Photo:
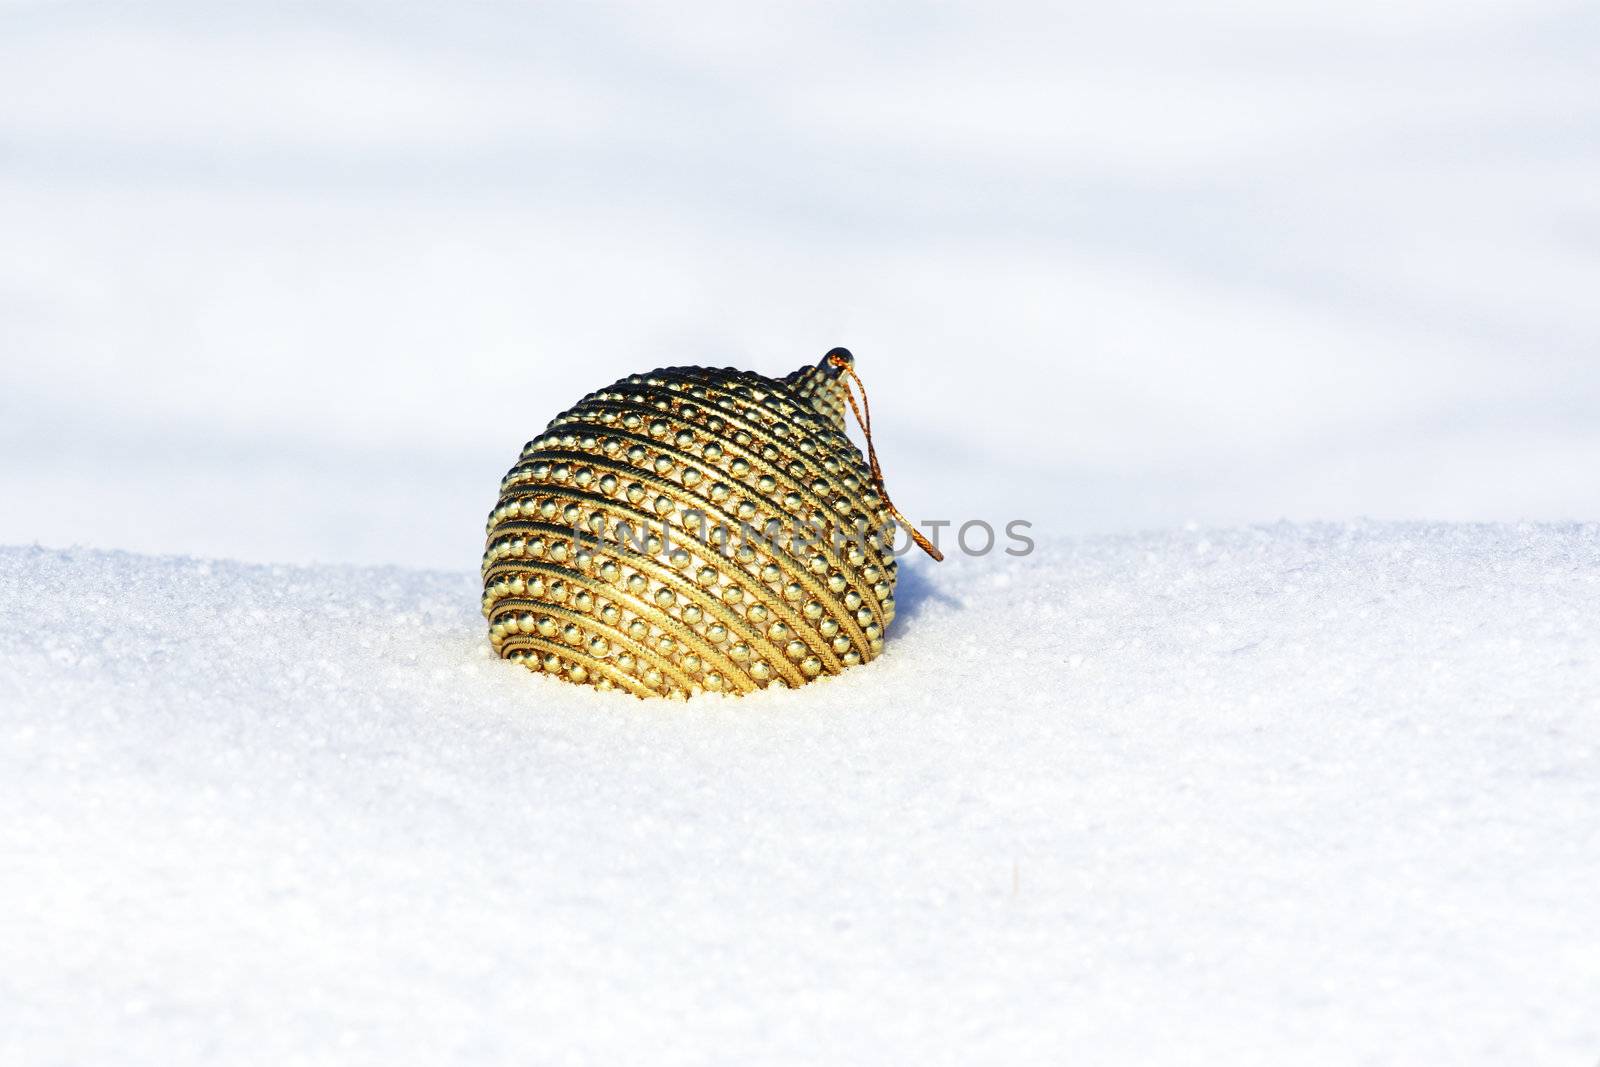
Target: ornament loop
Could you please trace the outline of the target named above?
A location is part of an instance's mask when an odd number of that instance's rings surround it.
[[[869,465],[878,491],[889,510],[916,544],[937,561],[943,561],[943,554],[929,539],[918,530],[894,504],[886,489],[883,472],[875,450],[871,425],[870,405],[864,383],[854,369],[852,355],[845,349],[837,348],[827,353],[826,362],[849,378],[844,383],[845,396],[866,440]],[[851,382],[861,391],[861,401],[858,405]]]

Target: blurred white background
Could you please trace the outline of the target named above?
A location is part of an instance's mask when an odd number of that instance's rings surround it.
[[[841,343],[854,349],[870,389],[891,490],[914,517],[1028,517],[1047,535],[1297,518],[1600,519],[1600,8],[1587,3],[1357,0],[1340,4],[969,4],[96,3],[0,1],[0,540],[261,558],[474,567],[498,479],[525,440],[587,390],[655,365],[698,362],[784,373]]]

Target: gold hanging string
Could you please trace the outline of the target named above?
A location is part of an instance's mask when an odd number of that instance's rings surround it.
[[[879,493],[889,510],[915,543],[936,561],[942,561],[944,557],[941,551],[906,518],[893,503],[886,490],[883,473],[875,450],[871,425],[870,405],[864,384],[845,356],[830,354],[827,362],[845,373],[860,391],[861,399],[859,407],[849,380],[844,382],[846,398],[852,411],[866,438],[869,465]]]

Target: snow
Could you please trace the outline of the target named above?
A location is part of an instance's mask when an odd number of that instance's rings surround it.
[[[1600,18],[1564,0],[872,5],[834,3],[232,3],[0,0],[0,544],[0,665],[0,1064],[246,1062],[1594,1063],[1600,1055],[1600,649],[1600,232],[1595,211]],[[499,476],[551,415],[595,387],[653,366],[696,362],[784,374],[839,344],[856,352],[894,501],[917,519],[1031,521],[1036,553],[909,562],[884,658],[798,693],[649,705],[560,685],[489,657],[474,574]]]
[[[1600,527],[1592,525],[1285,524],[1044,542],[1034,555],[911,563],[885,657],[800,691],[660,704],[564,685],[491,658],[480,628],[474,572],[257,565],[79,549],[0,550],[0,959],[0,1062],[1061,1062],[1587,1062],[1600,1046],[1600,908],[1600,612]]]

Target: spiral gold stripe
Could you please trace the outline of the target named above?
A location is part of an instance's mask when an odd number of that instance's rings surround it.
[[[837,598],[810,569],[808,561],[789,548],[774,544],[767,538],[753,544],[743,538],[742,525],[748,521],[753,528],[765,528],[759,520],[740,520],[734,512],[707,499],[688,510],[698,511],[727,529],[731,537],[730,548],[742,543],[780,563],[785,572],[826,605]],[[538,490],[509,490],[504,500],[536,498],[558,500],[607,513],[625,512],[641,520],[635,524],[622,515],[607,523],[604,535],[586,534],[614,538],[618,526],[625,521],[633,532],[672,526],[665,518],[628,501],[562,485],[548,486]],[[838,555],[827,537],[809,546],[829,564],[829,573],[846,574],[850,568],[848,560]],[[655,497],[682,491],[675,483],[636,471],[637,481]],[[704,550],[711,548],[680,525],[681,539],[672,539],[675,547],[703,549],[700,554],[710,560],[713,554]],[[516,532],[515,523],[529,523],[527,519],[507,519],[492,528],[491,547]],[[725,553],[714,554],[724,567],[735,567],[759,581],[756,575]],[[875,622],[884,626],[885,613],[875,596],[868,599]],[[573,532],[570,525],[555,535],[570,538]],[[840,603],[839,611],[849,611]],[[881,574],[893,573],[879,568]]]
[[[811,570],[807,562],[792,550],[763,541],[757,551],[763,552],[779,563],[786,576],[797,582],[815,599],[834,607],[864,653],[868,641],[853,613]],[[629,523],[633,529],[668,526],[662,517],[629,502],[565,486],[545,486],[542,490],[527,492],[528,496],[560,500],[603,511],[627,511],[642,520],[637,527]],[[708,499],[691,509],[722,518],[731,535],[742,538],[741,520],[733,513]],[[635,472],[634,480],[654,491],[651,496],[669,495],[682,489],[675,484],[642,472]],[[829,572],[848,573],[848,561],[835,554],[833,546],[825,539],[812,546],[830,565]],[[875,596],[865,598],[876,624],[885,626],[885,611]],[[507,537],[512,523],[530,520],[508,520],[494,530],[491,545]],[[675,542],[677,547],[706,546],[684,530],[685,541]],[[740,567],[744,574],[759,582],[759,577],[732,560],[720,557],[724,566]],[[606,536],[612,535],[623,520],[608,523]],[[555,535],[570,538],[573,529],[569,526]],[[501,499],[513,499],[512,493],[524,491],[520,487]]]
[[[572,649],[559,642],[533,635],[519,635],[509,637],[502,647],[502,656],[509,658],[514,651],[543,649],[565,662],[582,663],[587,671],[601,674],[616,685],[637,696],[644,697],[660,695],[659,691],[612,665],[591,658],[574,656]],[[567,675],[564,671],[559,676],[566,679]]]
[[[824,498],[811,489],[811,482],[821,480],[832,484],[841,478],[818,465],[809,467],[806,479],[792,476],[786,468],[764,458],[757,449],[738,445],[735,441],[718,442],[726,455],[719,461],[708,461],[702,456],[635,432],[607,426],[596,428],[605,435],[632,442],[674,460],[675,469],[709,465],[720,472],[720,477],[703,476],[702,482],[722,481],[733,489],[757,494],[757,487],[751,484],[763,474],[772,477],[778,484],[772,495],[776,500],[791,492],[801,496],[826,518],[830,513],[838,528],[854,530],[858,518],[867,523],[869,532],[887,527],[888,513],[882,506],[856,514],[855,508],[843,509],[838,503],[845,491],[843,485],[835,486],[835,499]],[[554,457],[587,464],[604,463],[612,473],[643,473],[643,469],[602,453],[556,448],[529,455],[513,467],[513,472],[541,460],[557,461]],[[741,478],[728,470],[734,457],[751,464],[751,473]],[[888,547],[868,544],[863,547],[875,556],[880,565],[885,565]],[[785,509],[777,509],[778,515],[791,517]],[[697,493],[696,488],[682,487]]]
[[[726,672],[743,673],[742,669],[713,643],[686,623],[643,599],[623,590],[608,589],[602,595],[614,602],[625,602],[637,617],[691,648],[693,653],[715,662]],[[787,665],[781,652],[763,634],[748,636],[765,650],[765,660],[794,684],[802,684],[804,677]],[[537,564],[527,572],[557,577],[570,583],[587,583],[587,579],[580,574],[552,564]],[[730,610],[721,610],[718,616],[725,625],[736,619],[742,630],[745,622]],[[630,566],[651,564],[650,560],[629,560]],[[557,605],[545,600],[535,611]],[[704,612],[709,605],[696,603]]]
[[[642,574],[648,573],[687,602],[692,602],[704,612],[714,612],[718,619],[764,651],[762,658],[792,684],[802,684],[805,679],[801,673],[790,667],[784,654],[766,635],[765,631],[752,632],[748,621],[715,598],[701,599],[695,595],[699,590],[665,565],[649,557],[633,556],[626,563]],[[638,617],[689,644],[703,657],[718,660],[727,670],[742,671],[705,637],[678,618],[627,591],[607,588],[603,594],[607,599],[628,601]],[[580,573],[555,564],[538,563],[521,569],[528,573],[547,574],[571,582],[586,583],[590,580]]]
[[[625,629],[611,626],[603,621],[561,605],[524,598],[516,598],[497,605],[496,613],[490,622],[498,622],[502,611],[509,615],[533,614],[549,616],[554,619],[564,619],[579,626],[587,634],[602,636],[612,644],[624,647],[631,655],[648,663],[686,692],[693,686],[695,680],[669,659],[627,633]],[[582,655],[584,650],[562,640],[545,637],[567,649],[568,656]],[[509,640],[524,632],[519,630],[516,634],[508,633],[505,639]]]

